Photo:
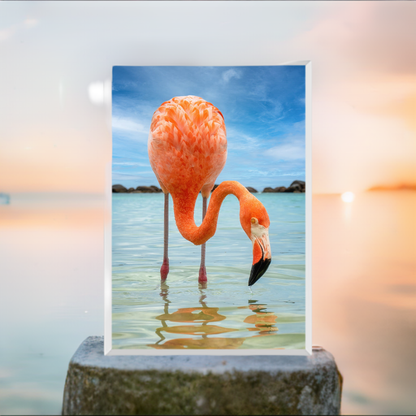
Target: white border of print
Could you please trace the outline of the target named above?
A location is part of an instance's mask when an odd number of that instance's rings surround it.
[[[111,208],[112,200],[111,161],[107,164],[106,173],[106,219],[104,231],[104,271],[105,320],[104,335],[104,354],[113,356],[118,355],[148,355],[152,356],[167,355],[240,355],[244,356],[251,355],[312,355],[312,277],[311,273],[312,267],[312,191],[311,187],[312,181],[312,151],[311,147],[312,129],[312,99],[311,95],[312,77],[312,66],[311,61],[298,61],[278,64],[275,66],[286,65],[301,65],[305,67],[305,179],[307,184],[305,195],[305,261],[306,265],[305,276],[305,349],[296,350],[290,349],[286,350],[260,349],[222,349],[184,350],[178,349],[160,350],[138,349],[112,349],[112,237]]]

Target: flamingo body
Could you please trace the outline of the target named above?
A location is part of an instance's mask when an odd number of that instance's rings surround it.
[[[164,192],[171,194],[174,199],[191,200],[201,192],[204,197],[208,197],[216,179],[225,165],[227,154],[227,148],[226,131],[223,116],[217,108],[201,98],[192,96],[176,97],[162,104],[154,114],[151,125],[148,146],[150,163]]]
[[[213,193],[206,214],[200,227],[196,226],[194,219],[194,209],[199,192],[201,192],[205,202],[209,195],[219,174],[225,165],[227,154],[226,130],[222,114],[216,107],[201,98],[193,96],[176,97],[162,104],[153,116],[149,135],[148,148],[150,163],[164,193],[172,195],[176,223],[182,236],[196,245],[202,245],[215,234],[220,207],[225,197],[230,194],[236,195],[240,203],[240,223],[253,244],[253,266],[249,281],[250,287],[266,272],[271,260],[271,253],[268,232],[270,222],[267,212],[261,202],[250,193],[246,188],[236,181],[228,181],[221,183]],[[161,272],[162,280],[166,279],[169,268],[166,247],[167,238],[165,235],[165,255]],[[206,281],[205,265],[201,266],[199,282]],[[165,232],[167,221],[167,211],[165,206]]]

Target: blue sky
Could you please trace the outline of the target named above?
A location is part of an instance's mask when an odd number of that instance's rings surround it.
[[[295,179],[305,180],[305,70],[303,66],[220,67],[148,67],[118,66],[113,68],[112,107],[113,155],[113,184],[121,184],[127,187],[136,187],[140,185],[158,185],[157,180],[150,166],[147,151],[147,142],[153,112],[164,102],[176,96],[191,95],[199,96],[215,105],[223,114],[227,131],[228,151],[227,162],[216,183],[226,180],[235,180],[261,191],[267,186],[287,186]]]

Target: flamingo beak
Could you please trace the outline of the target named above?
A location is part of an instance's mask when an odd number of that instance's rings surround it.
[[[268,231],[266,228],[265,231],[261,236],[257,236],[252,239],[253,243],[253,263],[249,279],[248,286],[254,285],[264,274],[267,270],[271,262],[271,251],[268,233]]]

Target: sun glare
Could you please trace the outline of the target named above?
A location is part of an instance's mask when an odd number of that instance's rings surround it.
[[[341,196],[341,197],[344,202],[349,202],[347,203],[353,202],[355,198],[355,194],[352,192],[351,192],[347,191],[349,192],[344,192]]]

